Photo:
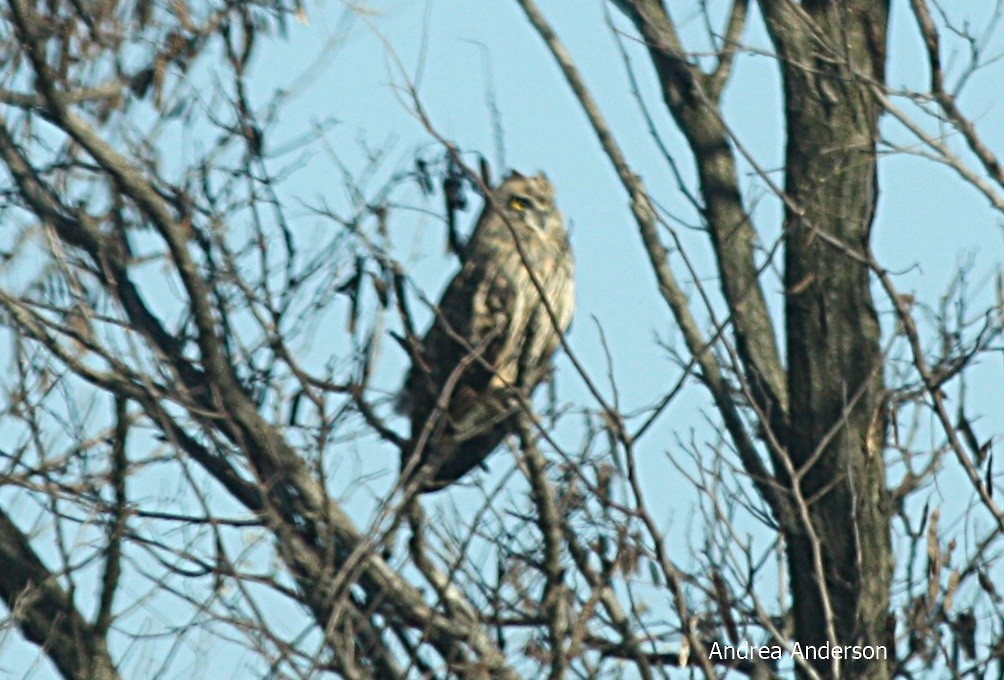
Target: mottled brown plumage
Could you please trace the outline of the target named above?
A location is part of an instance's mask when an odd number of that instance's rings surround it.
[[[478,465],[499,445],[510,429],[509,421],[518,406],[518,393],[527,398],[550,373],[551,359],[571,321],[574,305],[573,263],[566,228],[554,202],[554,187],[543,173],[532,178],[513,172],[494,190],[464,250],[463,267],[444,291],[435,319],[423,341],[420,361],[410,368],[401,394],[400,409],[411,418],[411,444],[402,461],[403,471],[415,455],[420,458],[415,471],[428,465],[436,467],[422,492],[444,488]],[[528,263],[542,286],[555,318],[550,317],[527,268]],[[526,264],[515,244],[513,230],[525,253]]]

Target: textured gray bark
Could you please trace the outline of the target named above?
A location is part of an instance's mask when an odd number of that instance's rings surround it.
[[[797,478],[800,493],[789,495],[790,504],[771,502],[786,537],[796,636],[802,644],[893,645],[887,626],[892,565],[888,509],[884,506],[885,472],[882,448],[885,426],[880,332],[869,287],[868,242],[876,201],[876,149],[879,108],[872,87],[883,83],[888,4],[762,1],[783,76],[787,139],[785,194],[785,253],[787,376],[781,363],[754,256],[755,231],[742,203],[731,141],[720,111],[720,98],[730,65],[724,58],[710,75],[697,68],[682,45],[665,4],[652,0],[623,0],[617,3],[644,37],[659,78],[663,99],[693,151],[706,219],[718,264],[723,295],[728,303],[737,353],[768,438],[775,481],[788,489]],[[821,676],[889,677],[885,663],[850,666],[824,660],[813,663]],[[741,26],[747,6],[737,1],[729,27]]]
[[[44,566],[25,537],[4,513],[0,513],[0,586],[0,596],[10,609],[21,613],[20,622],[21,630],[26,638],[47,650],[48,657],[64,677],[71,680],[115,680],[120,677],[109,655],[105,639],[78,611],[54,574]]]
[[[797,639],[808,644],[882,644],[892,641],[886,629],[892,566],[888,509],[884,506],[885,466],[880,442],[885,430],[880,332],[869,286],[868,245],[877,196],[876,157],[878,107],[871,85],[883,83],[888,3],[763,2],[784,76],[787,143],[785,189],[790,199],[785,220],[786,331],[789,363],[788,386],[791,408],[788,450],[796,470],[801,473],[801,494],[808,499],[812,528],[821,546],[824,590],[813,563],[810,531],[795,531],[787,537]],[[884,662],[864,663],[841,670],[841,675],[858,678],[890,677]],[[827,678],[835,672],[829,661],[814,662],[820,674]]]

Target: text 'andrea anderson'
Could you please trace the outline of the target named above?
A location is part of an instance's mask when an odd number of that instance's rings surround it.
[[[728,660],[779,659],[786,655],[805,660],[828,659],[841,659],[868,660],[889,658],[885,645],[832,645],[828,643],[821,645],[809,645],[793,642],[789,649],[780,645],[756,645],[744,641],[737,645],[724,645],[714,642],[709,646],[708,655],[710,659],[718,661]]]

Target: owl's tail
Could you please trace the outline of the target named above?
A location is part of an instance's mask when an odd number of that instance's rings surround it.
[[[427,493],[440,490],[456,482],[476,467],[481,466],[488,457],[502,442],[511,429],[509,422],[512,415],[512,409],[500,410],[496,403],[492,408],[485,405],[489,400],[483,400],[480,407],[476,407],[467,412],[459,422],[451,418],[443,417],[444,422],[436,424],[420,450],[415,450],[427,425],[424,418],[421,423],[413,423],[413,441],[402,457],[402,473],[424,476],[419,493]],[[413,464],[415,456],[420,460]]]

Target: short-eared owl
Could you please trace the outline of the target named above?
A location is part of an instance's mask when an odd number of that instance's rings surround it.
[[[531,178],[512,171],[492,193],[463,252],[463,267],[448,285],[436,311],[436,317],[423,341],[420,357],[407,373],[399,406],[411,418],[411,443],[402,460],[402,471],[416,455],[415,471],[429,464],[436,468],[420,491],[426,492],[444,488],[481,463],[502,441],[510,429],[510,419],[519,404],[519,396],[526,398],[550,375],[552,357],[570,324],[574,307],[573,260],[563,219],[554,202],[554,187],[543,173]],[[553,313],[552,319],[528,270],[532,269]]]

